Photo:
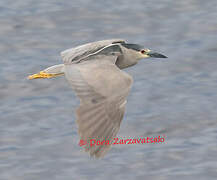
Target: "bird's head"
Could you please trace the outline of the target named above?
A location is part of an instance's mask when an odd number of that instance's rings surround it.
[[[130,54],[134,56],[134,58],[138,59],[138,60],[151,57],[154,58],[168,58],[165,55],[158,53],[149,49],[143,47],[143,46],[136,44],[129,44],[123,43],[122,46],[123,46],[128,50]]]

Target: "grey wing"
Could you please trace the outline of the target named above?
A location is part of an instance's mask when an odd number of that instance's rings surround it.
[[[125,42],[124,40],[120,39],[109,39],[111,40],[106,40],[98,41],[90,43],[85,44],[74,48],[68,49],[62,52],[61,51],[61,56],[63,60],[64,64],[71,64],[72,61],[75,61],[80,59],[83,58],[83,57],[96,52],[100,50],[102,48],[109,45],[110,44],[118,43],[122,43]]]
[[[126,99],[130,90],[132,82],[132,77],[127,74],[119,69],[114,63],[117,57],[115,56],[106,56],[97,56],[92,60],[83,62],[78,64],[68,65],[65,66],[65,74],[67,79],[76,93],[80,100],[80,105],[76,111],[76,121],[78,125],[78,132],[82,140],[87,140],[89,146],[86,146],[86,151],[88,151],[91,156],[99,157],[103,157],[110,147],[110,145],[90,146],[90,138],[91,139],[100,140],[101,142],[106,139],[109,139],[117,135],[120,127],[120,124],[124,114]]]

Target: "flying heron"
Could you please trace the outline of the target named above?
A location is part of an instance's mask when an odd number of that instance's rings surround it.
[[[55,65],[28,77],[29,79],[44,78],[50,78],[62,75],[65,75],[65,77],[80,100],[80,104],[76,111],[76,121],[78,125],[78,130],[81,140],[87,140],[89,144],[90,139],[94,138],[102,141],[116,136],[119,130],[122,119],[125,111],[126,99],[129,93],[133,81],[132,77],[120,69],[123,69],[132,66],[138,63],[139,60],[150,57],[157,58],[166,58],[166,56],[152,51],[143,47],[143,46],[135,44],[130,44],[121,39],[113,39],[109,40],[104,40],[90,43],[66,50],[60,53],[63,60],[63,64]],[[111,145],[102,145],[100,146],[87,146],[85,151],[89,152],[90,156],[99,157],[103,157],[109,149]]]

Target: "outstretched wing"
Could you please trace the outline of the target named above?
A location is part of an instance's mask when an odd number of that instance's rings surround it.
[[[65,74],[66,78],[69,82],[77,95],[80,99],[80,105],[76,111],[76,121],[78,125],[78,131],[81,139],[86,140],[89,144],[91,139],[100,140],[101,142],[106,139],[109,139],[117,135],[120,127],[120,124],[124,114],[126,99],[130,90],[132,82],[132,77],[127,74],[119,69],[115,64],[117,56],[112,55],[108,56],[104,55],[97,55],[95,56],[91,56],[87,61],[83,61],[77,64],[65,65]],[[109,149],[110,145],[98,145],[90,146],[90,143],[89,146],[86,146],[86,150],[90,153],[91,156],[100,157],[104,156]]]
[[[98,41],[90,43],[85,44],[74,48],[68,49],[62,52],[61,51],[61,56],[63,60],[64,64],[70,64],[73,60],[73,62],[98,51],[102,48],[111,44],[120,43],[124,43],[124,40],[120,39],[109,39],[111,40],[106,40]]]

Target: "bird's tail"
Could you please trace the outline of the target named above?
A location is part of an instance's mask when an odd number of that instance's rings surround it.
[[[39,73],[28,76],[28,79],[44,78],[50,78],[62,75],[64,75],[64,64],[58,64],[60,65],[55,65],[47,68],[42,71],[39,72]]]

